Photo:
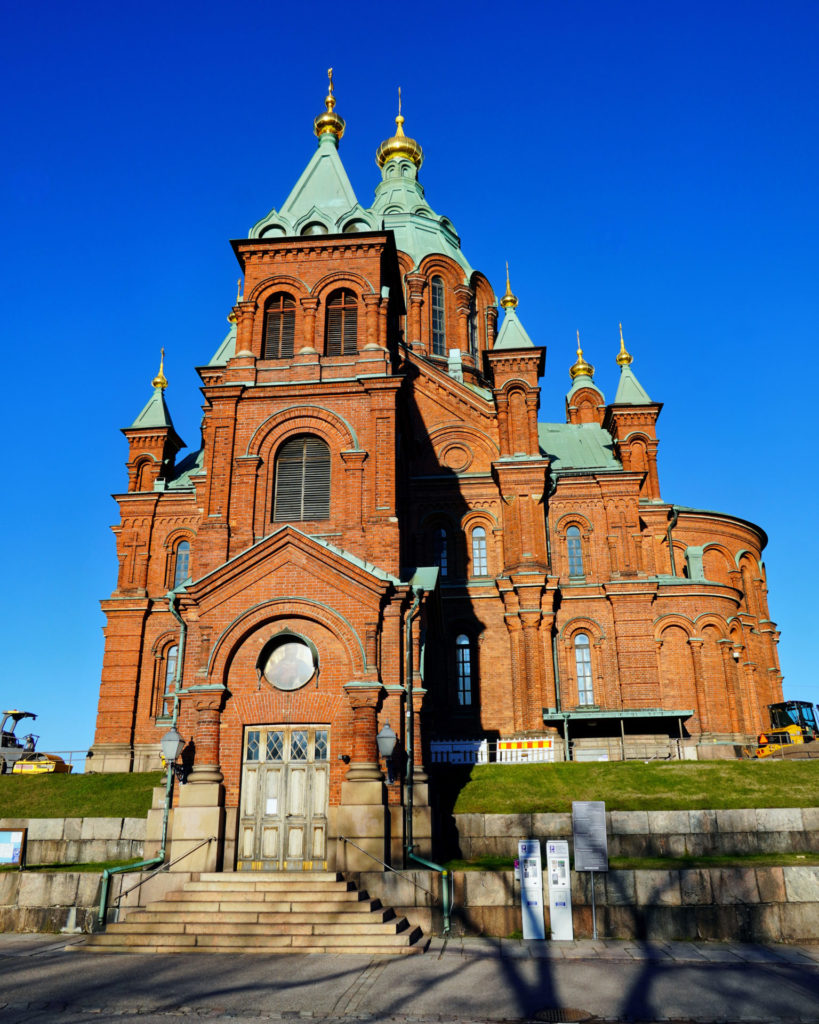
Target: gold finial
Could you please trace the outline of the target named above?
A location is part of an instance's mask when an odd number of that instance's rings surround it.
[[[314,132],[319,138],[325,134],[330,134],[338,141],[343,135],[345,128],[345,122],[335,111],[336,100],[334,94],[333,70],[331,66],[327,71],[329,83],[328,93],[325,99],[325,112],[314,119]]]
[[[242,288],[242,281],[240,277],[237,281],[237,292],[235,304],[236,305],[243,301]],[[233,308],[227,317],[227,321],[231,324],[237,323],[238,318]]]
[[[508,260],[506,263],[506,292],[500,301],[500,304],[503,309],[513,309],[517,307],[518,303],[518,298],[512,293],[510,285],[509,268]]]
[[[401,89],[399,85],[398,90],[398,114],[396,118],[396,130],[394,136],[382,142],[376,151],[376,162],[380,169],[390,160],[401,157],[408,159],[419,169],[423,161],[423,151],[420,145],[413,139],[406,136],[403,129],[403,125],[405,120],[402,114],[402,102]]]
[[[155,389],[157,388],[163,391],[167,388],[168,382],[164,374],[164,346],[161,350],[161,354],[160,365],[158,373],[152,381],[152,385]]]
[[[619,366],[624,367],[632,363],[633,357],[626,351],[623,335],[622,324],[621,321],[619,325],[620,335],[620,351],[616,358],[616,361]]]
[[[592,378],[594,371],[594,367],[584,360],[580,342],[579,331],[577,329],[577,361],[570,369],[570,376],[573,381],[579,376],[583,375]]]

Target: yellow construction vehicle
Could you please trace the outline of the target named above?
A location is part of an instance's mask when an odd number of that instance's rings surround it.
[[[794,700],[768,705],[771,724],[771,728],[758,736],[755,757],[760,758],[775,757],[819,757],[819,733],[814,706],[808,702]],[[807,744],[815,745],[805,750]]]

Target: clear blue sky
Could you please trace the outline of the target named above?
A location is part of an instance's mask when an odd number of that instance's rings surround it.
[[[160,348],[166,347],[167,397],[179,434],[197,448],[201,398],[193,366],[207,362],[224,334],[239,271],[228,243],[284,199],[313,151],[312,118],[321,111],[328,65],[335,67],[338,109],[349,125],[340,152],[361,203],[368,206],[379,179],[373,151],[393,130],[397,85],[403,86],[407,133],[421,141],[427,158],[420,174],[432,209],[453,219],[468,259],[502,291],[505,259],[509,260],[521,318],[534,341],[548,347],[541,417],[562,421],[577,328],[608,398],[616,388],[619,319],[641,384],[665,406],[659,423],[661,487],[666,500],[738,514],[765,527],[772,616],[782,630],[780,652],[787,696],[818,700],[813,646],[817,565],[817,433],[813,418],[819,317],[817,71],[819,7],[815,2],[605,2],[355,4],[193,3],[33,3],[5,5],[0,21],[5,61],[0,69],[3,203],[0,285],[5,328],[2,643],[0,647],[0,705],[37,710],[43,749],[85,748],[93,737],[103,639],[99,604],[116,585],[113,492],[125,489],[126,443],[120,432],[147,402]]]

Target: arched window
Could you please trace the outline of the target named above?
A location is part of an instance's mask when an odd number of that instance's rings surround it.
[[[185,582],[189,578],[190,544],[187,540],[180,540],[175,547],[174,556],[173,585],[174,588]]]
[[[319,520],[329,518],[330,500],[330,453],[327,444],[318,437],[306,435],[292,438],[284,443],[277,454],[275,466],[275,485],[273,520],[278,522]]]
[[[270,297],[265,303],[264,332],[262,359],[289,358],[293,356],[295,332],[295,301],[291,295],[280,292]]]
[[[431,282],[432,354],[446,356],[446,348],[444,282],[440,276],[434,276]]]
[[[486,532],[483,527],[479,526],[472,530],[472,575],[477,576],[483,576],[488,574]]]
[[[327,301],[325,331],[325,354],[330,356],[353,354],[357,352],[357,302],[355,294],[350,289],[339,289],[331,294]]]
[[[589,636],[584,633],[580,633],[575,636],[574,645],[577,677],[578,705],[594,705],[594,698],[590,647]]]
[[[580,530],[577,526],[570,526],[566,532],[566,539],[569,570],[569,576],[584,576],[583,554]]]
[[[457,637],[455,646],[457,687],[457,698],[459,706],[470,706],[472,702],[472,656],[470,640],[465,634],[461,634]]]
[[[442,527],[435,530],[433,537],[433,563],[439,567],[441,577],[446,577],[448,574],[448,537],[445,529]]]
[[[165,667],[163,695],[161,715],[171,718],[173,711],[173,698],[178,656],[178,646],[174,644],[167,649],[165,656]]]
[[[473,357],[477,355],[478,347],[477,313],[475,296],[473,296],[470,302],[467,324],[468,330],[468,340],[469,352]]]

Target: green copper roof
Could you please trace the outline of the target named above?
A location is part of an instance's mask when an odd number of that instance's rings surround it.
[[[249,233],[250,238],[300,235],[308,225],[317,224],[323,229],[309,233],[340,233],[351,230],[369,230],[377,226],[368,213],[359,204],[337,151],[337,140],[330,132],[319,136],[317,149],[279,212],[271,210],[269,214],[252,227]]]
[[[587,469],[621,470],[621,465],[612,454],[613,443],[610,434],[597,424],[564,424],[538,423],[538,432],[541,451],[550,458],[553,470],[559,474],[562,470]]]
[[[571,400],[576,393],[583,388],[591,388],[597,391],[601,396],[601,402],[605,401],[602,390],[597,386],[592,377],[585,374],[580,374],[574,380],[571,387],[566,396],[568,402],[571,406]]]
[[[621,377],[613,404],[626,404],[635,405],[652,404],[652,401],[635,376],[629,365],[621,366]]]
[[[167,482],[167,489],[179,489],[193,487],[191,477],[202,472],[204,464],[204,449],[199,449],[198,451],[190,453],[176,465],[173,478]]]
[[[514,308],[510,307],[505,310],[504,319],[492,351],[505,350],[510,350],[526,348],[534,348],[533,343],[522,325]]]
[[[148,402],[132,424],[130,429],[155,428],[169,428],[173,430],[173,425],[167,405],[165,401],[163,389],[159,387],[155,387],[152,395]]]
[[[210,366],[221,366],[226,365],[230,358],[235,354],[236,336],[236,324],[231,324],[230,329],[218,348],[216,352],[207,365]]]
[[[451,257],[463,268],[467,283],[474,272],[460,249],[460,240],[452,223],[445,217],[436,215],[424,198],[424,190],[417,178],[417,169],[411,160],[402,157],[388,160],[382,169],[382,181],[376,188],[374,201],[370,211],[375,226],[394,231],[397,248],[413,258],[416,268],[426,256],[439,253]]]

